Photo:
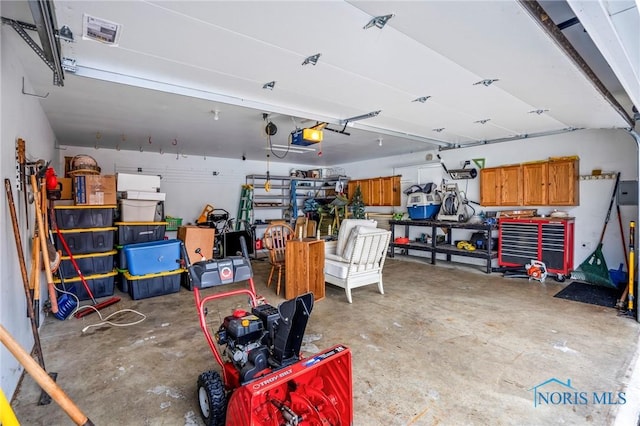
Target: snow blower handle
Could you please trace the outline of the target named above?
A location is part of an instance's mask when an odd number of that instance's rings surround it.
[[[249,256],[246,242],[244,236],[240,236],[239,238],[239,242],[240,242],[242,256],[246,259],[249,259]]]

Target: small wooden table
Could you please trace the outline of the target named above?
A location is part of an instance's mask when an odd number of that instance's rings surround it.
[[[316,301],[323,299],[325,295],[324,266],[325,260],[324,252],[325,251],[323,239],[318,240],[314,238],[306,238],[301,240],[297,239],[288,240],[286,244],[285,271],[285,299],[291,299],[301,294],[312,292]]]

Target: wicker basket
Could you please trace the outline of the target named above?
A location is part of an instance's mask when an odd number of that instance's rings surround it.
[[[166,217],[165,220],[167,223],[166,230],[169,231],[176,231],[182,224],[182,218]]]

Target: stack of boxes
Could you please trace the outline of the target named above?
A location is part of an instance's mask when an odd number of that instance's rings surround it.
[[[112,205],[54,205],[55,220],[58,231],[54,232],[54,240],[56,248],[62,251],[63,255],[59,270],[59,278],[55,280],[56,285],[63,290],[71,291],[78,296],[79,300],[88,300],[90,297],[71,259],[73,257],[94,298],[112,296],[114,292],[114,280],[117,273],[114,269],[114,237],[116,229],[113,225],[113,219],[115,204],[115,198]],[[66,252],[62,239],[63,238],[72,254]]]
[[[165,194],[158,192],[160,181],[159,176],[118,174],[117,190],[124,196],[120,201],[120,221],[116,222],[118,239],[118,256],[119,286],[122,291],[127,292],[134,300],[178,292],[184,271],[181,260],[181,246],[179,240],[164,240],[167,223],[156,221],[156,207],[159,201],[164,201]]]

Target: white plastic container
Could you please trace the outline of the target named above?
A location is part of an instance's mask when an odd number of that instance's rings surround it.
[[[121,199],[120,204],[121,222],[153,222],[155,218],[156,208],[158,201],[152,200],[137,200]]]

